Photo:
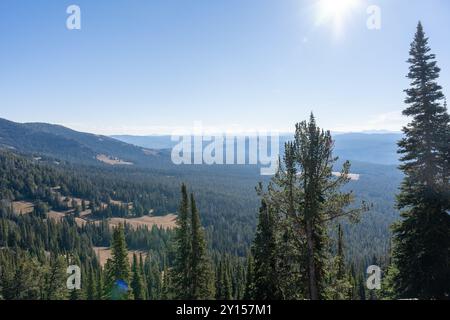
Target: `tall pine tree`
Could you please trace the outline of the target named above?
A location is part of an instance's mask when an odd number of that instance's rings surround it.
[[[253,274],[254,280],[254,287],[253,294],[255,299],[260,300],[275,300],[281,298],[280,294],[277,264],[277,245],[276,232],[277,222],[273,210],[269,207],[264,199],[261,202],[258,226],[252,250],[254,261],[254,270]]]
[[[112,237],[112,259],[108,259],[107,265],[104,267],[107,274],[107,281],[106,288],[108,297],[114,299],[121,300],[129,298],[129,293],[130,267],[123,225],[121,224],[114,229]]]
[[[405,176],[398,199],[398,208],[402,210],[402,221],[394,227],[394,263],[397,270],[394,279],[395,290],[400,298],[450,298],[450,228],[449,145],[450,133],[449,126],[450,118],[445,106],[442,88],[437,82],[440,70],[431,51],[421,23],[418,23],[415,38],[411,45],[408,77],[411,81],[411,87],[405,91],[407,95],[405,103],[409,105],[403,112],[404,116],[412,117],[412,121],[403,129],[405,137],[399,142],[399,151],[402,155],[400,167]]]
[[[134,299],[137,300],[145,300],[145,288],[143,280],[142,270],[141,266],[138,261],[136,254],[133,254],[132,273],[131,287],[133,294]]]
[[[190,274],[191,268],[190,264],[191,248],[191,229],[190,224],[191,224],[189,212],[189,200],[186,185],[182,183],[181,192],[182,197],[177,218],[177,225],[175,237],[176,256],[172,273],[173,277],[172,281],[174,286],[177,298],[182,299],[187,299],[191,290],[191,283]]]
[[[215,295],[215,280],[210,258],[208,252],[204,231],[201,225],[200,217],[193,194],[192,193],[190,198],[191,210],[191,244],[190,265],[191,270],[190,275],[191,280],[190,285],[191,289],[189,299],[196,300],[209,299],[213,299]]]
[[[295,140],[285,145],[285,153],[284,158],[276,174],[269,185],[267,193],[263,193],[261,187],[258,190],[263,197],[269,210],[276,212],[279,218],[274,220],[279,227],[279,237],[278,246],[283,249],[278,250],[279,267],[285,277],[280,281],[283,298],[306,298],[314,300],[326,298],[326,281],[328,232],[327,228],[330,222],[339,218],[346,217],[355,222],[361,213],[369,208],[364,202],[361,207],[348,208],[352,203],[354,198],[352,192],[341,191],[341,188],[350,181],[349,175],[350,163],[345,162],[339,174],[335,176],[333,171],[337,158],[333,156],[333,142],[330,132],[322,130],[317,126],[312,113],[309,122],[304,121],[296,125]],[[255,254],[255,265],[257,265],[257,258]],[[255,271],[256,283],[258,276]]]

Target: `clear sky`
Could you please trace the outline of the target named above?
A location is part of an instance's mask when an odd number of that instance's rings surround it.
[[[440,81],[446,95],[450,95],[450,1],[445,0],[127,0],[0,0],[0,117],[20,122],[40,121],[61,124],[80,130],[105,134],[139,134],[170,133],[173,128],[191,128],[195,121],[201,121],[205,127],[224,129],[234,125],[240,128],[291,130],[295,122],[306,119],[310,111],[314,111],[321,127],[338,131],[399,130],[405,121],[400,115],[404,98],[403,90],[408,86],[406,60],[417,22],[421,19],[442,71]],[[81,30],[66,29],[67,7],[76,3],[81,9]],[[369,5],[378,5],[381,10],[381,30],[369,30],[365,24],[369,16],[365,11]]]

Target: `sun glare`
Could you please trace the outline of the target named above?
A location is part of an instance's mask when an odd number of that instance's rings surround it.
[[[320,25],[327,23],[332,23],[335,34],[338,35],[342,33],[343,27],[345,20],[348,16],[358,5],[360,0],[317,0],[317,7],[318,13],[317,24]]]

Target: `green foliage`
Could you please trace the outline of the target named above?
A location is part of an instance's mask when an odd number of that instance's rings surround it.
[[[189,202],[186,187],[183,183],[181,191],[182,197],[176,230],[175,245],[176,251],[175,266],[170,272],[170,285],[172,286],[175,297],[181,299],[189,299],[193,300],[210,299],[214,298],[215,292],[214,273],[205,237],[204,231],[201,225],[200,217],[193,194],[191,194]]]
[[[255,238],[252,250],[252,254],[254,258],[254,272],[253,270],[254,283],[253,298],[257,300],[273,300],[281,298],[279,287],[279,277],[283,275],[278,274],[277,265],[278,261],[277,250],[277,242],[276,238],[277,232],[277,223],[275,215],[272,209],[266,204],[265,200],[262,200],[259,217],[259,221]]]
[[[394,263],[396,272],[392,275],[394,290],[400,298],[441,299],[450,297],[450,191],[449,143],[450,135],[450,116],[442,102],[444,98],[441,87],[437,82],[440,70],[437,66],[435,56],[431,52],[422,26],[420,22],[410,52],[410,68],[408,76],[412,84],[406,91],[407,97],[405,101],[409,105],[402,114],[412,117],[412,121],[404,129],[405,138],[399,142],[399,151],[402,155],[401,169],[405,175],[397,201],[399,209],[402,209],[402,221],[394,226]]]
[[[296,124],[295,141],[286,143],[284,157],[277,173],[269,185],[268,190],[265,194],[260,186],[259,191],[267,205],[268,213],[272,210],[277,214],[277,218],[270,219],[270,228],[275,229],[278,225],[278,237],[272,235],[272,239],[279,239],[267,243],[275,247],[270,251],[282,253],[273,259],[271,253],[267,259],[273,260],[278,259],[280,263],[271,263],[271,270],[279,269],[287,280],[281,290],[285,298],[298,298],[304,295],[308,298],[313,300],[326,298],[327,247],[329,241],[328,232],[328,223],[347,216],[351,221],[357,221],[361,212],[368,209],[364,202],[360,208],[350,207],[354,199],[353,193],[342,189],[349,181],[350,162],[345,162],[338,176],[334,178],[332,171],[337,158],[332,155],[333,143],[330,133],[324,131],[317,127],[313,114],[309,121]],[[255,256],[255,265],[259,265],[256,255]],[[279,280],[270,281],[279,284]]]
[[[189,293],[191,290],[190,271],[191,273],[190,257],[192,253],[191,232],[191,224],[189,210],[189,203],[186,185],[184,183],[181,188],[181,193],[182,197],[177,220],[177,226],[175,236],[176,257],[174,262],[173,273],[173,284],[176,292],[178,292],[177,297],[180,299],[185,299],[189,297]]]
[[[191,289],[189,298],[197,300],[214,298],[214,275],[209,255],[207,251],[207,247],[205,239],[205,235],[201,225],[199,212],[198,212],[193,194],[192,193],[190,198],[191,212],[191,250],[190,261]]]
[[[138,262],[136,254],[134,254],[133,257],[132,270],[132,274],[131,287],[134,299],[137,300],[145,300],[146,298],[145,288],[144,283],[143,276],[143,272],[141,264]]]
[[[130,291],[121,292],[116,296],[112,293],[116,290],[118,282],[122,281],[129,286],[130,282],[130,266],[128,258],[128,253],[126,245],[124,230],[123,225],[119,225],[118,227],[114,228],[113,233],[111,246],[112,252],[112,259],[108,259],[109,263],[105,268],[107,279],[106,286],[111,298],[120,300],[129,298]]]

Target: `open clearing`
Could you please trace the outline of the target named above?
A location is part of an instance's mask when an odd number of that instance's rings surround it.
[[[155,225],[160,228],[167,229],[172,229],[176,227],[176,220],[177,216],[174,214],[170,214],[163,216],[145,216],[137,218],[109,218],[110,227],[116,227],[120,224],[126,223],[135,229],[139,227],[147,226],[149,230]],[[14,201],[12,203],[13,209],[16,214],[29,214],[33,212],[34,204],[30,202],[22,201]],[[80,217],[74,218],[78,226],[83,226],[87,223],[99,223],[99,220],[90,220],[89,216],[92,210],[88,209],[81,212]],[[51,210],[48,213],[48,218],[59,222],[67,215],[73,213],[73,209],[63,212]],[[71,207],[71,201],[75,200],[79,206],[82,200],[77,198],[66,197],[69,199],[68,203]],[[124,205],[125,203],[112,200],[111,203],[118,205]],[[129,203],[127,207],[132,208],[132,203]]]
[[[108,156],[103,154],[101,154],[96,156],[96,159],[107,164],[112,165],[133,165],[133,163],[131,162],[127,162],[115,157]]]
[[[106,247],[93,247],[94,250],[101,266],[103,267],[106,263],[108,259],[112,257],[111,250],[110,248]],[[142,251],[130,251],[129,249],[128,254],[128,258],[131,264],[133,258],[133,254],[136,254],[138,258],[141,253],[144,260],[145,259],[147,255],[147,253]]]
[[[63,212],[59,212],[51,210],[51,211],[48,212],[48,218],[51,219],[56,220],[54,221],[60,222],[66,215],[67,214]]]
[[[161,228],[167,229],[171,229],[175,228],[176,224],[176,220],[177,216],[174,214],[169,214],[164,216],[145,216],[137,218],[111,218],[109,221],[111,226],[114,227],[119,226],[117,225],[126,223],[130,225],[134,228],[143,227],[141,226],[146,226],[150,229],[155,225]]]
[[[12,201],[13,212],[17,214],[28,214],[34,211],[34,204],[30,202],[22,201],[14,201],[13,203]]]

